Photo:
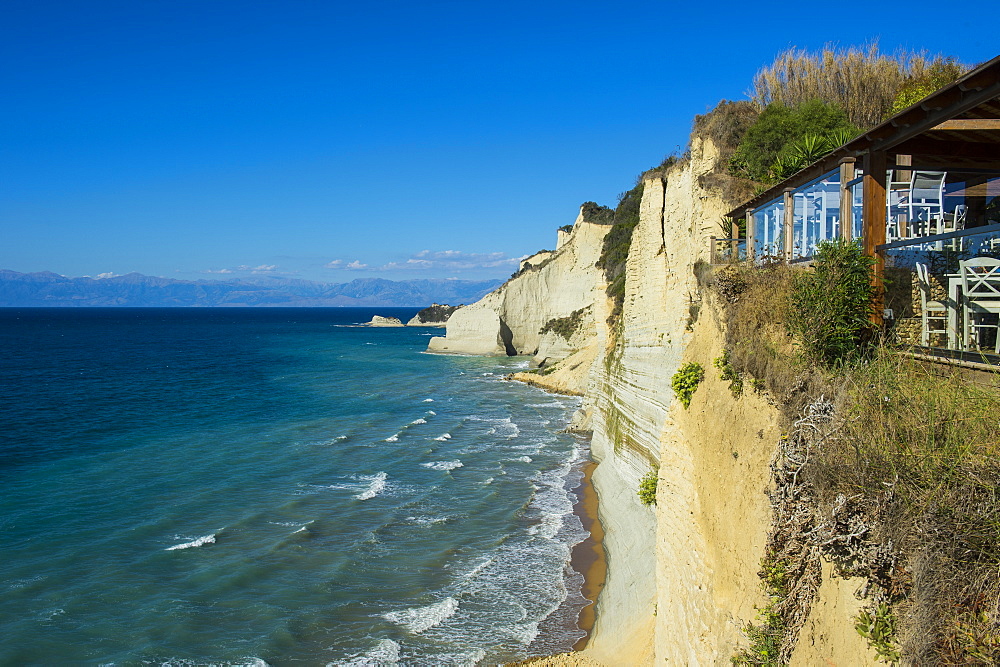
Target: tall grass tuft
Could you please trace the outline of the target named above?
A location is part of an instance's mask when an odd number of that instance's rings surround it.
[[[876,42],[862,47],[839,48],[829,44],[817,53],[791,47],[778,55],[773,63],[760,69],[755,76],[750,94],[752,101],[762,110],[773,102],[790,108],[815,99],[840,106],[846,111],[851,122],[861,128],[873,127],[889,115],[899,94],[910,81],[931,81],[939,87],[953,80],[969,69],[952,59],[903,50],[890,54],[881,53]],[[934,91],[925,89],[924,95]]]

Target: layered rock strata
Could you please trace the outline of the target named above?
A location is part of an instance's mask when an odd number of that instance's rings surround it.
[[[711,364],[725,349],[721,308],[697,285],[695,263],[707,258],[709,237],[721,235],[719,225],[727,208],[719,195],[703,187],[719,158],[713,145],[694,136],[689,159],[645,180],[639,222],[634,231],[626,265],[625,296],[620,316],[609,325],[612,304],[606,296],[604,276],[594,267],[607,227],[578,220],[571,233],[562,232],[554,255],[451,318],[446,337],[433,339],[431,350],[483,354],[531,354],[541,369],[514,377],[548,389],[585,396],[571,428],[592,433],[592,457],[599,463],[592,478],[598,493],[609,575],[598,601],[597,621],[582,659],[610,665],[683,664],[725,664],[745,641],[741,629],[757,617],[756,607],[765,604],[758,573],[770,527],[769,464],[780,435],[778,410],[763,397],[750,392],[734,397]],[[872,658],[860,637],[841,630],[854,624],[848,614],[858,608],[844,601],[845,585],[836,581],[825,584],[825,615],[807,624],[808,646],[795,654],[801,665],[826,652],[864,665]],[[685,411],[670,388],[672,375],[687,360],[703,365],[707,375]],[[643,506],[636,493],[641,478],[652,470],[658,477],[657,503]],[[552,319],[566,318],[585,307],[584,325],[572,330]]]

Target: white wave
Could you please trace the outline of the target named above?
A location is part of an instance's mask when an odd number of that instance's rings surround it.
[[[471,570],[467,574],[463,575],[463,579],[472,579],[478,575],[484,569],[490,565],[494,563],[494,559],[487,557],[483,561],[479,563]]]
[[[328,663],[326,667],[338,667],[342,666],[361,667],[380,667],[398,664],[400,657],[400,645],[395,641],[388,639],[382,639],[369,651],[361,655],[356,656],[346,662]]]
[[[518,457],[515,461],[527,463],[529,463],[533,462],[533,459],[529,456],[525,455],[525,456]]]
[[[418,634],[439,624],[454,614],[459,606],[459,602],[450,596],[440,602],[423,607],[411,608],[396,612],[390,612],[384,615],[385,619],[403,627],[413,634]]]
[[[314,522],[316,520],[311,520],[304,523],[300,521],[296,521],[292,522],[288,521],[269,521],[269,523],[273,525],[277,525],[287,527],[302,526],[306,526]]]
[[[428,398],[421,401],[426,403],[429,402],[434,402],[434,399],[432,398]]]
[[[428,417],[429,416],[436,416],[437,414],[435,411],[431,410],[427,412]]]
[[[419,418],[409,423],[412,425],[426,424],[427,422],[424,418]]]
[[[198,547],[208,544],[214,544],[216,541],[216,534],[211,534],[206,536],[200,537],[191,541],[166,548],[165,550],[177,550]]]
[[[539,622],[531,622],[531,623],[515,625],[504,629],[505,633],[510,635],[517,641],[526,646],[530,644],[537,636],[539,632],[538,626]]]
[[[492,484],[493,480],[494,482],[494,477],[490,477],[481,483],[483,486]]]
[[[398,439],[398,434],[397,434],[384,439],[385,442],[398,442],[399,438]]]
[[[439,523],[443,523],[448,521],[448,517],[410,516],[412,517],[407,517],[407,520],[420,525],[431,525]]]
[[[375,497],[381,493],[386,487],[387,474],[384,472],[380,472],[372,478],[368,487],[362,492],[354,496],[355,499],[360,500],[367,500]]]
[[[451,439],[453,437],[448,433],[444,433],[444,434],[438,437],[434,438],[435,441],[439,441],[443,442]]]
[[[422,463],[421,466],[436,470],[448,471],[465,466],[461,460],[455,460],[453,461],[445,461]]]

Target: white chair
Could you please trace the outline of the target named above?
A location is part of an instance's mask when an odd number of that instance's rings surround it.
[[[921,321],[922,325],[921,338],[921,346],[930,347],[930,334],[947,334],[948,308],[943,302],[931,299],[931,290],[928,267],[924,264],[916,263],[916,270],[921,301]],[[939,324],[940,328],[931,325]]]
[[[944,187],[946,172],[913,171],[907,202],[908,212],[908,219],[911,226],[918,225],[920,229],[920,235],[929,235],[941,233],[940,227],[943,216]]]
[[[978,342],[982,329],[997,329],[994,351],[1000,355],[1000,323],[985,323],[982,318],[986,315],[993,314],[1000,316],[1000,259],[988,257],[977,257],[972,259],[960,261],[960,268],[962,283],[962,301],[964,317],[964,338],[967,349],[971,349],[971,341],[970,330],[976,330]]]

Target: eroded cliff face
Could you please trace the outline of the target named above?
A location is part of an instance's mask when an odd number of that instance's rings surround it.
[[[781,435],[778,410],[767,398],[748,390],[736,398],[711,364],[724,350],[723,308],[695,279],[694,264],[708,256],[709,236],[720,235],[719,224],[727,207],[720,197],[700,185],[719,159],[715,147],[694,137],[689,160],[645,181],[639,222],[634,231],[626,265],[625,296],[621,315],[612,325],[607,322],[612,309],[603,276],[594,267],[606,228],[579,222],[546,266],[518,277],[477,304],[455,313],[439,346],[447,344],[463,351],[489,348],[491,355],[503,352],[502,323],[510,327],[510,345],[517,353],[564,358],[550,375],[518,376],[546,388],[584,394],[583,406],[574,419],[573,429],[592,432],[592,456],[598,463],[593,479],[599,498],[609,570],[599,601],[596,626],[583,657],[606,665],[688,664],[724,664],[746,640],[741,631],[765,602],[758,574],[770,526],[769,463]],[[859,637],[851,638],[847,584],[831,583],[827,593],[829,618],[816,616],[807,627],[809,649],[797,652],[800,660],[834,654],[862,665],[867,654]],[[590,304],[583,333],[559,348],[536,333],[549,320]],[[686,411],[676,399],[670,383],[674,373],[686,361],[700,362],[707,374]],[[644,506],[636,495],[640,479],[651,470],[658,473],[657,504]],[[845,651],[832,643],[851,644]]]
[[[551,335],[543,337],[540,331],[549,320],[570,316],[574,311],[585,309],[579,329],[579,344],[593,339],[596,334],[592,307],[596,300],[604,298],[603,274],[595,265],[600,256],[603,240],[610,227],[585,221],[581,213],[570,232],[560,232],[560,247],[553,253],[541,253],[524,261],[518,275],[479,301],[454,313],[447,323],[446,336],[431,338],[428,352],[493,355],[538,355],[551,361],[563,359],[577,349],[560,336]]]

